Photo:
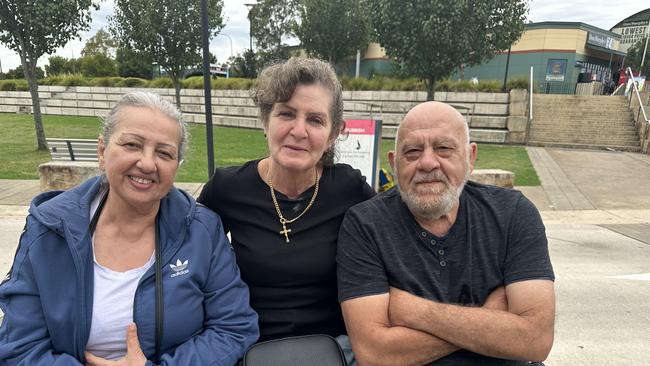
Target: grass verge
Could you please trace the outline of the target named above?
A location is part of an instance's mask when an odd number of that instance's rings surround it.
[[[50,160],[49,151],[37,151],[33,119],[32,115],[0,114],[0,179],[38,179],[38,165]],[[267,151],[263,131],[257,130],[220,127],[214,127],[214,149],[215,163],[216,167],[239,165],[249,160],[265,156]],[[539,180],[531,164],[525,149],[519,146],[509,146],[480,144],[476,168],[480,169],[497,168],[515,172],[515,185],[524,186],[539,185]],[[205,125],[191,125],[190,126],[191,139],[184,163],[177,174],[177,182],[203,182],[207,180],[207,155]],[[100,131],[100,119],[95,117],[55,116],[45,115],[43,119],[46,136],[53,137],[87,138],[96,139]],[[380,157],[381,166],[390,170],[386,157],[387,152],[393,148],[394,140],[382,140]]]

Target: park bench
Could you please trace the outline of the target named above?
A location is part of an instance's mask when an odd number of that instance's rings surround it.
[[[52,138],[46,138],[47,144],[53,160],[74,161],[98,161],[97,154],[97,146],[98,142],[97,139],[74,139]]]
[[[65,190],[73,187],[81,183],[91,177],[101,173],[97,161],[97,140],[87,139],[46,138],[52,160],[39,166],[40,185],[41,191],[45,191],[61,189]]]

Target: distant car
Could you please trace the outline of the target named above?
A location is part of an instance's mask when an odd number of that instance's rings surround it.
[[[214,64],[210,64],[210,73],[212,77],[223,77],[228,78],[228,70],[218,65]],[[201,67],[195,67],[197,68],[186,69],[182,74],[181,78],[186,78],[194,76],[203,76],[203,71]]]

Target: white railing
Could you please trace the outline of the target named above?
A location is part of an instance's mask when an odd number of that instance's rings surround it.
[[[639,104],[639,108],[637,112],[637,120],[639,120],[642,114],[643,118],[646,123],[650,123],[647,116],[643,103],[638,90],[637,84],[634,80],[634,76],[630,67],[626,67],[626,73],[629,79],[632,80],[632,84],[630,92],[628,98],[628,108],[632,109],[631,108],[632,99],[635,95]]]

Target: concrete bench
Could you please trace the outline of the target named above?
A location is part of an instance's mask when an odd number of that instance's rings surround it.
[[[509,171],[498,169],[475,169],[469,178],[470,180],[478,183],[487,184],[508,188],[512,188],[514,184],[515,173]]]
[[[101,173],[97,161],[97,140],[48,138],[46,139],[52,159],[52,161],[39,165],[40,187],[41,191],[58,190],[66,190],[78,185],[90,177],[95,176]]]

